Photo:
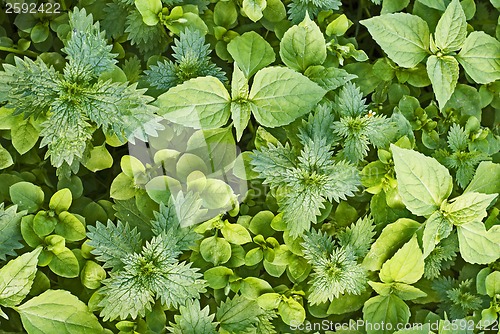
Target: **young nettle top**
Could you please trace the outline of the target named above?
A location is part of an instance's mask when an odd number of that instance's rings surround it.
[[[68,174],[69,168],[74,172],[78,171],[79,164],[85,161],[92,146],[91,141],[93,134],[99,126],[108,135],[117,135],[121,140],[138,138],[145,141],[148,134],[155,135],[157,130],[163,128],[158,122],[160,118],[154,115],[156,108],[147,104],[153,99],[143,94],[146,90],[137,90],[135,85],[112,81],[116,61],[98,23],[93,23],[92,15],[87,15],[85,10],[76,8],[70,15],[69,23],[71,30],[66,41],[63,50],[67,55],[67,63],[62,74],[46,66],[42,60],[15,59],[16,66],[4,64],[5,72],[0,72],[0,82],[8,88],[0,93],[0,100],[8,102],[7,107],[14,109],[13,115],[22,114],[26,117],[33,117],[41,122],[41,146],[48,146],[47,156],[51,157],[52,165]]]
[[[361,24],[365,25],[375,40],[387,54],[389,58],[401,67],[412,68],[426,58],[427,72],[431,81],[434,92],[440,108],[444,107],[454,91],[458,81],[460,63],[470,78],[478,84],[487,84],[500,79],[500,42],[493,37],[481,31],[474,31],[467,35],[467,23],[465,14],[459,0],[453,0],[448,6],[438,23],[434,35],[430,34],[428,24],[418,16],[406,13],[385,14],[361,21]]]

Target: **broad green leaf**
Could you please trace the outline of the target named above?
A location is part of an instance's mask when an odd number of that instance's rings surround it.
[[[56,225],[57,225],[58,221],[53,212],[43,211],[39,211],[35,216],[33,220],[33,229],[39,237],[43,237],[48,235],[53,232]]]
[[[497,194],[485,194],[473,192],[469,192],[455,198],[445,205],[444,204],[443,211],[446,216],[453,224],[458,225],[474,221],[482,221],[483,218],[487,216],[486,208],[497,198]]]
[[[85,231],[85,227],[79,219],[74,215],[66,211],[64,211],[59,214],[58,219],[59,217],[59,222],[55,228],[55,233],[62,236],[69,241],[78,241],[84,239],[86,235]]]
[[[104,333],[104,330],[97,319],[94,314],[90,312],[85,304],[69,292],[61,290],[49,290],[33,298],[16,309],[20,313],[22,322],[24,327],[29,334],[57,333],[76,334],[97,334]]]
[[[451,56],[438,57],[433,55],[427,59],[427,71],[437,100],[441,110],[452,95],[457,84],[459,73],[459,68],[457,60]]]
[[[474,177],[465,190],[464,193],[475,192],[487,194],[500,193],[500,164],[489,161],[482,161],[476,170]]]
[[[266,310],[270,310],[277,309],[281,300],[282,299],[280,294],[276,293],[265,293],[263,294],[257,298],[257,302],[260,307]]]
[[[232,244],[241,245],[252,241],[250,234],[246,228],[238,224],[231,224],[226,222],[221,230],[221,232],[225,239]]]
[[[9,167],[13,165],[14,162],[13,161],[12,157],[9,152],[9,151],[4,148],[4,147],[0,145],[0,169],[4,169]]]
[[[113,165],[113,157],[107,149],[104,143],[103,145],[97,146],[92,148],[89,158],[84,161],[83,164],[86,168],[93,172],[103,170],[109,168]]]
[[[250,104],[246,102],[238,103],[240,102],[231,102],[231,115],[233,122],[233,124],[236,130],[236,138],[239,142],[243,134],[243,132],[246,128],[250,119],[251,113]]]
[[[14,147],[21,155],[26,153],[33,147],[34,147],[39,137],[40,131],[35,128],[29,118],[16,123],[12,126],[11,133],[11,137],[12,143]]]
[[[278,307],[278,312],[282,319],[284,323],[291,326],[300,324],[304,322],[306,315],[304,308],[302,305],[292,298],[287,298],[280,303]]]
[[[37,269],[38,257],[42,250],[41,246],[28,253],[26,253],[10,261],[0,269],[0,305],[8,307],[13,307],[22,302],[29,292],[33,283]]]
[[[250,276],[243,279],[241,283],[240,290],[241,294],[247,298],[252,300],[256,300],[261,295],[267,293],[272,293],[273,289],[269,283],[265,280],[255,277]]]
[[[170,89],[158,97],[156,104],[160,108],[159,114],[163,116],[168,120],[178,124],[199,129],[211,129],[219,127],[225,124],[229,118],[230,114],[230,95],[222,83],[214,77],[210,76],[206,77],[200,77],[192,79]]]
[[[494,271],[486,277],[485,282],[485,287],[487,295],[493,298],[495,295],[500,294],[500,271]]]
[[[149,26],[155,26],[159,21],[159,17],[158,15],[162,9],[162,5],[161,0],[135,0],[135,5],[140,13],[145,24]]]
[[[424,20],[417,16],[406,13],[397,13],[395,14],[385,14],[361,21],[359,22],[367,27],[374,40],[380,45],[389,58],[402,67],[410,68],[414,67],[424,59],[428,55],[430,42],[430,35],[428,26]]]
[[[231,246],[224,238],[220,238],[216,236],[212,236],[205,239],[201,242],[200,247],[200,252],[202,256],[205,261],[210,262],[217,266],[226,262],[230,259],[231,255]]]
[[[155,177],[148,182],[145,186],[146,191],[149,197],[157,203],[162,203],[167,204],[171,196],[171,191],[169,190],[173,187],[178,188],[178,181],[169,176],[161,175]]]
[[[135,184],[134,182],[134,178],[129,176],[122,172],[122,173],[118,174],[111,184],[110,191],[110,197],[116,200],[126,200],[131,198],[135,196],[136,190]]]
[[[233,275],[233,270],[223,266],[216,266],[218,267],[213,267],[205,271],[204,278],[207,282],[209,287],[216,289],[220,289],[224,288],[228,284],[230,276]]]
[[[290,68],[302,72],[306,70],[309,66],[316,65],[321,65],[325,60],[327,55],[325,38],[318,25],[310,19],[309,15],[305,15],[304,21],[292,27],[286,31],[280,43],[280,56],[283,62]]]
[[[263,15],[263,11],[266,7],[266,4],[267,6],[266,0],[243,0],[242,6],[243,10],[248,17],[249,18],[254,22],[256,22],[261,19]]]
[[[0,202],[0,260],[6,260],[6,255],[17,255],[15,250],[23,248],[23,245],[19,241],[23,239],[20,226],[21,220],[23,216],[25,216],[26,212],[17,212],[17,207],[18,206],[14,205],[4,210],[4,204]]]
[[[448,6],[446,10],[436,26],[435,39],[436,46],[443,52],[446,53],[459,50],[465,41],[467,33],[467,26],[466,17],[459,0],[453,0]]]
[[[49,208],[57,213],[61,213],[63,211],[67,211],[70,207],[72,203],[72,194],[69,188],[63,188],[55,193],[51,198],[49,204]]]
[[[442,240],[449,236],[453,228],[453,224],[447,219],[443,215],[440,211],[435,211],[426,221],[422,239],[423,249],[423,253],[424,259],[434,250],[435,246]]]
[[[253,31],[244,33],[240,36],[236,37],[229,42],[227,46],[227,50],[248,79],[250,77],[261,69],[275,61],[275,52],[269,43],[261,36]]]
[[[418,243],[416,235],[414,235],[411,240],[398,250],[394,256],[383,264],[379,275],[381,280],[386,283],[397,282],[412,284],[418,281],[424,273],[424,257]]]
[[[471,33],[470,33],[456,58],[460,63],[467,73],[476,83],[483,84],[487,84],[500,79],[500,42],[496,39],[487,34],[482,31],[476,31]]]
[[[29,182],[22,181],[14,184],[9,189],[10,196],[13,203],[18,205],[19,210],[27,210],[29,214],[37,211],[41,206],[43,202],[44,198],[44,194],[41,188]]]
[[[120,162],[120,166],[124,174],[128,176],[133,178],[135,176],[140,173],[145,173],[146,171],[145,167],[139,159],[133,156],[129,155],[125,155],[121,158]]]
[[[394,294],[404,300],[411,300],[419,298],[426,297],[427,295],[426,293],[419,289],[410,285],[402,283],[394,283],[392,284],[393,292]]]
[[[100,265],[93,261],[88,260],[83,267],[82,271],[80,275],[82,284],[87,288],[93,290],[99,288],[101,285],[101,281],[106,278],[106,271]]]
[[[441,11],[445,11],[449,2],[451,1],[447,0],[417,0],[421,3],[427,6],[428,7],[436,9]]]
[[[207,179],[206,185],[203,191],[200,196],[202,200],[203,206],[208,209],[228,209],[231,205],[231,200],[233,193],[232,188],[228,184],[221,180],[215,179]]]
[[[462,258],[469,263],[487,264],[496,261],[500,256],[500,226],[496,225],[486,231],[484,224],[478,221],[474,221],[457,226],[458,237],[459,241],[459,247]]]
[[[428,217],[439,208],[441,204],[451,193],[453,185],[449,171],[436,160],[416,151],[400,148],[391,144],[399,193],[407,209],[416,215]]]
[[[367,328],[367,334],[392,334],[397,325],[404,324],[408,322],[410,315],[410,309],[404,301],[398,297],[392,294],[385,296],[376,296],[370,299],[364,304],[363,311],[363,320],[372,324],[386,324],[384,329],[382,329],[378,326],[372,326],[371,328]],[[391,326],[386,325],[388,324],[393,324]]]
[[[342,86],[349,81],[353,79],[357,78],[357,76],[349,73],[345,70],[334,67],[325,67],[317,65],[318,66],[309,66],[304,73],[309,79],[316,83],[327,91],[334,90]]]
[[[70,249],[66,248],[61,252],[59,252],[53,256],[49,264],[49,268],[56,274],[61,277],[70,278],[78,277],[79,273],[79,263],[76,257]]]
[[[252,111],[256,119],[261,125],[269,127],[276,127],[286,125],[309,112],[321,99],[325,95],[326,91],[303,75],[287,68],[277,67],[271,67],[260,70],[255,76],[249,97],[251,104]]]
[[[336,36],[341,36],[345,34],[348,29],[352,26],[353,22],[349,20],[345,14],[341,14],[331,22],[328,25],[325,30],[325,33],[329,36],[335,35]],[[408,0],[404,0],[402,1],[406,1]]]
[[[187,143],[187,151],[194,154],[199,157],[205,162],[204,164],[209,166],[209,173],[211,172],[216,173],[226,169],[233,163],[236,158],[236,146],[231,127],[224,127],[222,128],[207,130],[198,130],[190,137]]]
[[[408,0],[384,0],[382,4],[382,7],[381,14],[391,13],[399,11],[407,7],[410,1]]]
[[[410,239],[420,226],[419,223],[411,219],[401,218],[395,222],[387,225],[377,239],[372,245],[370,250],[363,260],[363,266],[371,271],[379,270],[384,262],[398,249]]]

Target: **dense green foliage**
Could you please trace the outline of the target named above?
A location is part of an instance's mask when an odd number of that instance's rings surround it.
[[[499,333],[500,299],[500,2],[496,0],[222,0],[52,0],[48,2],[3,0],[0,17],[0,333],[272,334],[277,333]]]

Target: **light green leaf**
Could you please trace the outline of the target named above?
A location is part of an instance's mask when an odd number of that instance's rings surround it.
[[[470,33],[456,58],[460,63],[467,73],[476,83],[486,84],[500,79],[500,42],[496,39],[487,34],[482,31],[477,31]]]
[[[391,255],[411,238],[420,226],[419,223],[411,219],[401,218],[395,222],[387,225],[382,231],[382,232],[376,241],[372,244],[371,248],[363,261],[363,266],[372,272],[380,269],[382,265]]]
[[[126,200],[131,198],[135,196],[136,190],[134,180],[134,178],[129,176],[122,172],[116,176],[111,185],[110,190],[110,197],[116,200]]]
[[[261,295],[267,293],[272,293],[273,289],[271,285],[265,280],[255,277],[247,277],[242,280],[241,284],[240,289],[241,294],[247,298],[252,300],[256,300]]]
[[[59,222],[55,228],[55,232],[59,235],[63,236],[66,240],[71,241],[78,241],[84,239],[86,235],[85,232],[85,227],[79,219],[75,216],[67,211],[64,211],[59,214],[58,219],[59,217]]]
[[[33,298],[16,309],[20,313],[22,322],[24,327],[29,334],[59,333],[74,334],[99,334],[104,333],[104,330],[95,316],[90,312],[85,304],[69,292],[61,290],[47,290],[47,291]]]
[[[230,115],[230,95],[222,83],[214,77],[209,76],[207,77],[200,77],[192,79],[170,89],[158,97],[156,104],[160,108],[159,114],[164,116],[168,120],[178,124],[199,129],[211,129],[219,127],[226,123]]]
[[[141,14],[144,23],[149,26],[155,26],[159,21],[158,13],[162,10],[162,5],[161,0],[135,0],[135,5]]]
[[[0,305],[8,307],[13,307],[22,302],[29,292],[33,283],[37,269],[38,257],[42,250],[41,246],[28,253],[26,253],[10,261],[0,269]]]
[[[436,26],[435,39],[436,46],[443,52],[446,53],[459,50],[465,41],[467,34],[467,26],[466,17],[459,0],[453,0],[448,6],[446,10]]]
[[[304,322],[306,316],[305,311],[303,306],[292,298],[288,298],[280,303],[278,307],[278,311],[284,323],[288,325],[296,325],[300,324]]]
[[[266,7],[267,3],[266,4],[266,0],[243,0],[243,10],[248,17],[249,18],[254,22],[256,22],[261,19],[263,15],[263,11]]]
[[[321,99],[325,95],[326,91],[303,75],[287,68],[277,67],[270,67],[261,70],[255,75],[249,98],[252,103],[251,105],[252,111],[256,119],[261,125],[269,127],[274,127],[286,125],[309,112]]]
[[[109,152],[104,143],[103,145],[97,146],[92,148],[89,158],[84,161],[83,164],[86,168],[93,172],[103,170],[109,168],[113,165],[113,157]]]
[[[398,13],[394,14],[386,14],[360,21],[360,23],[367,27],[374,40],[380,45],[389,58],[402,67],[410,68],[414,67],[426,57],[429,51],[430,39],[429,28],[424,20],[417,16],[406,13]]]
[[[14,184],[9,188],[9,192],[12,202],[18,205],[19,210],[27,210],[29,214],[37,211],[43,203],[44,198],[44,194],[41,188],[29,182],[22,181]]]
[[[205,239],[201,242],[200,247],[200,252],[202,256],[205,261],[210,262],[217,266],[226,262],[230,260],[231,254],[231,247],[229,243],[224,239],[216,236],[212,236]]]
[[[207,282],[209,287],[213,289],[220,289],[224,288],[228,284],[230,276],[233,275],[233,270],[223,266],[216,266],[218,267],[213,267],[205,271],[204,278]]]
[[[5,148],[0,145],[0,169],[4,169],[9,167],[13,165],[14,162],[13,161],[12,157],[9,152]]]
[[[500,225],[495,225],[487,231],[483,223],[476,221],[474,221],[457,226],[458,237],[459,241],[459,247],[462,258],[469,263],[487,264],[496,261],[500,256]]]
[[[51,198],[49,204],[49,208],[57,213],[61,213],[63,211],[67,211],[70,207],[72,203],[72,194],[69,188],[63,188],[55,193]]]
[[[441,110],[452,95],[457,84],[459,73],[459,68],[457,60],[451,56],[444,56],[439,58],[433,55],[427,59],[427,72],[440,108]]]
[[[382,4],[382,7],[381,14],[391,13],[395,12],[400,11],[408,6],[409,2],[409,0],[384,0]]]
[[[453,224],[458,225],[474,221],[482,221],[483,218],[487,216],[486,208],[497,198],[497,194],[485,194],[473,192],[469,192],[457,197],[444,205],[443,210],[446,216]]]
[[[413,150],[403,149],[391,144],[398,186],[398,190],[403,202],[406,206],[413,214],[421,216],[429,216],[440,207],[441,203],[450,195],[453,185],[449,171],[436,160]]]
[[[237,294],[232,300],[228,299],[219,306],[216,313],[216,317],[220,324],[221,332],[224,333],[245,333],[251,329],[256,330],[252,327],[258,320],[258,316],[263,313],[256,301],[248,299]]]
[[[232,188],[228,184],[221,180],[215,179],[207,179],[206,185],[203,191],[200,196],[202,200],[203,205],[208,209],[228,209],[231,205],[231,200],[233,193]]]
[[[79,263],[76,257],[72,251],[66,248],[61,252],[59,252],[53,256],[49,264],[49,268],[56,274],[61,277],[70,278],[78,277],[79,273]]]
[[[26,153],[35,145],[38,140],[40,133],[41,132],[34,127],[30,119],[26,119],[19,122],[14,123],[11,130],[12,143],[14,147],[21,155]]]
[[[445,11],[446,8],[448,3],[451,2],[448,0],[417,0],[421,3],[428,7],[442,11]]]
[[[485,282],[486,294],[493,298],[495,295],[500,294],[500,271],[494,271],[486,277]]]
[[[381,280],[386,283],[397,282],[412,284],[418,281],[424,273],[424,260],[423,255],[418,243],[416,235],[414,235],[410,241],[405,244],[402,248],[398,250],[394,256],[383,264],[379,275]]]
[[[482,161],[476,170],[474,177],[465,190],[464,193],[473,192],[485,193],[486,194],[500,193],[500,164],[489,161]]]
[[[435,211],[426,221],[422,239],[423,249],[423,255],[425,259],[434,249],[437,244],[443,239],[449,236],[452,230],[453,226],[451,222],[443,216],[443,214],[439,211]]]
[[[236,130],[236,138],[239,142],[243,134],[243,132],[246,128],[250,119],[251,111],[249,103],[244,102],[242,103],[235,102],[231,102],[231,115],[233,122],[233,124]]]
[[[246,228],[241,225],[237,224],[231,224],[226,222],[221,230],[221,232],[225,239],[232,244],[241,245],[252,241],[250,234]]]
[[[393,292],[394,294],[404,300],[411,300],[427,296],[427,294],[421,290],[417,288],[407,284],[401,283],[394,283],[392,284]]]
[[[275,52],[269,43],[261,36],[253,31],[244,33],[240,36],[236,37],[229,42],[227,46],[227,50],[243,72],[248,79],[259,70],[275,61]]]
[[[327,55],[325,38],[318,25],[310,19],[309,15],[305,15],[304,20],[299,24],[292,27],[286,31],[280,43],[280,56],[283,62],[290,68],[302,72],[306,70],[309,66],[316,65],[321,65],[325,60]]]
[[[408,322],[410,315],[410,310],[406,303],[398,297],[392,294],[385,296],[376,296],[370,299],[364,304],[363,311],[363,319],[365,322],[369,322],[373,324],[386,324],[385,328],[383,330],[378,326],[372,326],[371,328],[367,328],[367,334],[389,334],[394,332],[393,328],[397,328],[397,325],[405,324]],[[393,324],[391,326],[387,326],[387,324]]]
[[[334,67],[325,67],[317,65],[318,66],[309,66],[304,73],[309,79],[316,83],[323,88],[328,91],[333,90],[342,86],[351,80],[357,78],[357,76],[349,73],[345,70]]]

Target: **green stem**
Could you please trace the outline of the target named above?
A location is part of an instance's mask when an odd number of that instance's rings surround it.
[[[21,55],[23,55],[35,58],[39,55],[38,54],[34,52],[29,50],[23,51],[13,48],[8,47],[0,46],[0,51],[10,52],[13,53]]]

